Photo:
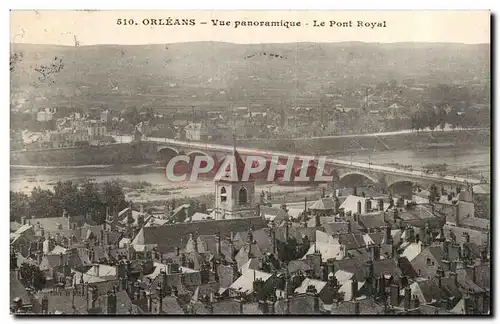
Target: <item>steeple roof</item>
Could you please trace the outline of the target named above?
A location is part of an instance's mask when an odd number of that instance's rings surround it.
[[[243,181],[243,174],[245,166],[245,163],[243,159],[237,150],[235,141],[234,139],[233,146],[232,156],[234,159],[234,164],[236,167],[236,169],[237,179],[235,179],[228,174],[227,174],[221,178],[221,180],[228,181],[234,181],[238,182]],[[227,166],[225,171],[227,172],[231,171],[231,167],[233,164],[231,164]]]

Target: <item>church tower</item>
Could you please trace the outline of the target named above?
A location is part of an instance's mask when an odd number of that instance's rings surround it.
[[[233,150],[232,155],[235,163],[228,167],[227,171],[230,171],[231,166],[236,166],[237,180],[233,177],[227,176],[215,181],[215,202],[214,215],[216,220],[255,217],[255,208],[254,204],[255,188],[255,182],[252,180],[244,181],[242,180],[245,163],[236,149],[235,143],[233,143]]]

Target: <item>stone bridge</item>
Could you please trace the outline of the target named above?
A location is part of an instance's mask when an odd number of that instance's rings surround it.
[[[390,166],[377,165],[370,163],[347,161],[327,157],[323,175],[333,175],[335,187],[341,187],[346,184],[358,183],[362,185],[368,183],[372,183],[379,186],[383,189],[391,191],[399,187],[398,191],[402,193],[411,192],[411,188],[415,184],[425,188],[432,184],[449,189],[456,189],[471,185],[481,184],[481,180],[425,172],[418,170],[403,169]],[[183,154],[192,157],[199,155],[211,156],[220,160],[233,150],[233,146],[208,143],[184,141],[162,138],[146,138],[142,142],[149,145],[149,157],[154,160],[167,160],[179,154]],[[271,151],[251,148],[237,147],[238,152],[243,156],[254,155],[269,158],[277,155],[283,158],[295,157],[299,155],[290,152]],[[317,160],[317,156],[301,155]]]

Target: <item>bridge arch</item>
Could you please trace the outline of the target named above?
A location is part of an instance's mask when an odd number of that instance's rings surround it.
[[[374,184],[377,184],[378,181],[376,177],[373,176],[363,172],[357,171],[350,171],[352,172],[347,172],[340,175],[340,177],[338,181],[340,185],[343,185],[347,187],[354,186],[359,187],[363,186],[366,182],[366,180],[370,180],[369,181]]]
[[[160,147],[157,151],[155,157],[156,161],[160,162],[165,163],[169,161],[174,157],[178,155],[179,155],[179,151],[174,148],[170,147]]]
[[[162,146],[157,149],[157,153],[160,153],[161,151],[168,152],[173,152],[177,155],[179,154],[179,150],[173,147],[168,147]]]
[[[196,150],[192,150],[194,151],[191,151],[186,154],[189,158],[193,158],[194,156],[199,155],[209,156],[208,154],[202,151]]]

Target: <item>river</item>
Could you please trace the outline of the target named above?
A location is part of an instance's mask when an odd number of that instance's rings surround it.
[[[213,181],[203,181],[179,183],[170,183],[164,175],[163,170],[152,165],[138,165],[136,166],[94,166],[72,167],[41,167],[11,166],[10,188],[14,191],[30,192],[36,186],[43,188],[52,188],[56,182],[70,180],[75,181],[92,180],[98,182],[102,182],[115,179],[122,182],[126,188],[127,198],[137,201],[151,201],[188,196],[199,196],[213,193]],[[478,147],[466,150],[458,150],[451,148],[430,149],[410,151],[359,151],[351,155],[333,156],[336,158],[356,162],[369,162],[380,165],[397,164],[411,166],[416,170],[430,164],[447,164],[447,174],[466,176],[478,179],[482,176],[489,179],[490,173],[490,150],[486,147]],[[273,191],[290,191],[299,190],[299,187],[283,186],[273,186]],[[258,191],[270,185],[257,186]]]

